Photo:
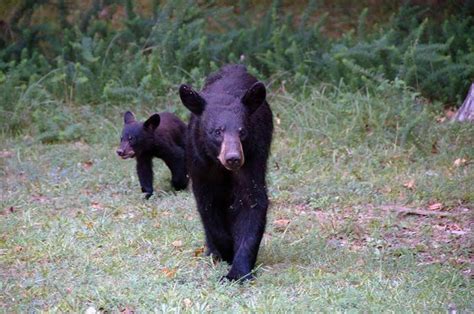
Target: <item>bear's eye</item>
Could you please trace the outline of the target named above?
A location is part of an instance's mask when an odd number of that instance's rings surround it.
[[[128,136],[128,139],[129,141],[133,141],[133,137],[132,136]]]
[[[220,137],[221,136],[223,132],[222,128],[219,128],[214,130],[214,134],[216,137]]]
[[[245,138],[247,136],[247,132],[245,128],[240,128],[239,131],[239,135],[241,138]]]

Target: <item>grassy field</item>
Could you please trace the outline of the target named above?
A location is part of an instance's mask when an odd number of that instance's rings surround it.
[[[0,221],[0,306],[4,312],[27,312],[41,310],[76,312],[90,308],[108,312],[153,311],[283,312],[338,311],[389,312],[445,312],[450,309],[466,312],[474,311],[472,280],[473,244],[472,237],[474,197],[474,126],[450,123],[414,94],[396,83],[381,83],[375,93],[353,92],[331,86],[310,87],[297,96],[274,86],[270,100],[275,116],[276,130],[269,167],[268,182],[271,207],[266,231],[259,255],[255,281],[243,284],[220,284],[219,279],[229,267],[224,263],[214,263],[203,254],[203,234],[191,191],[174,193],[169,182],[169,173],[162,162],[155,160],[155,195],[148,201],[140,194],[133,161],[122,161],[114,154],[121,127],[121,114],[127,107],[83,107],[63,108],[83,129],[79,140],[45,144],[33,136],[1,136],[0,167],[1,176]],[[136,114],[141,118],[153,111],[167,109],[186,117],[174,94],[152,108],[140,108]]]

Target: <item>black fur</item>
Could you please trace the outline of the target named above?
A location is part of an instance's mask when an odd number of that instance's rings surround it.
[[[251,272],[255,264],[261,240],[265,229],[268,204],[265,176],[272,137],[273,126],[271,109],[265,99],[266,93],[264,85],[249,74],[243,65],[227,65],[216,73],[209,76],[202,91],[198,93],[185,84],[180,87],[180,96],[184,104],[192,113],[188,128],[187,149],[188,169],[193,183],[192,188],[203,224],[209,253],[228,262],[232,266],[226,277],[231,280],[248,279],[253,278]],[[231,138],[234,149],[231,153],[235,153],[242,164],[236,170],[226,163],[226,156],[222,151],[224,138]],[[238,144],[239,139],[241,144],[240,156]]]
[[[165,112],[158,114],[153,114],[144,123],[136,121],[133,113],[127,111],[124,116],[124,127],[122,132],[120,148],[117,150],[117,154],[124,159],[136,157],[137,172],[141,187],[142,192],[146,194],[147,199],[153,194],[153,180],[152,159],[155,157],[162,159],[171,171],[172,178],[171,180],[173,187],[177,190],[181,190],[186,188],[189,180],[187,176],[185,149],[186,126],[179,118],[172,114]]]

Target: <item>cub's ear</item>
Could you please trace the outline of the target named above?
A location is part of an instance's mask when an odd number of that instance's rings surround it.
[[[156,113],[152,115],[144,122],[144,129],[149,131],[153,131],[159,126],[160,122],[160,118],[159,114]]]
[[[128,112],[125,112],[124,117],[124,123],[127,124],[132,123],[136,121],[134,114],[130,111],[126,111]]]
[[[193,113],[197,115],[199,115],[203,112],[206,105],[205,101],[198,92],[194,91],[189,85],[185,84],[181,85],[179,89],[179,93],[182,103]]]
[[[262,104],[263,104],[266,98],[266,89],[263,83],[261,82],[256,82],[248,89],[246,93],[242,98],[242,102],[248,109],[250,114],[251,114]]]

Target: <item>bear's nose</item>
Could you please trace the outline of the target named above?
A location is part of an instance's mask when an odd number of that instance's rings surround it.
[[[229,167],[234,169],[240,167],[241,165],[241,159],[239,155],[235,154],[235,155],[226,156],[226,165]]]
[[[121,149],[117,149],[116,153],[120,156],[123,156],[124,155],[124,151]]]

